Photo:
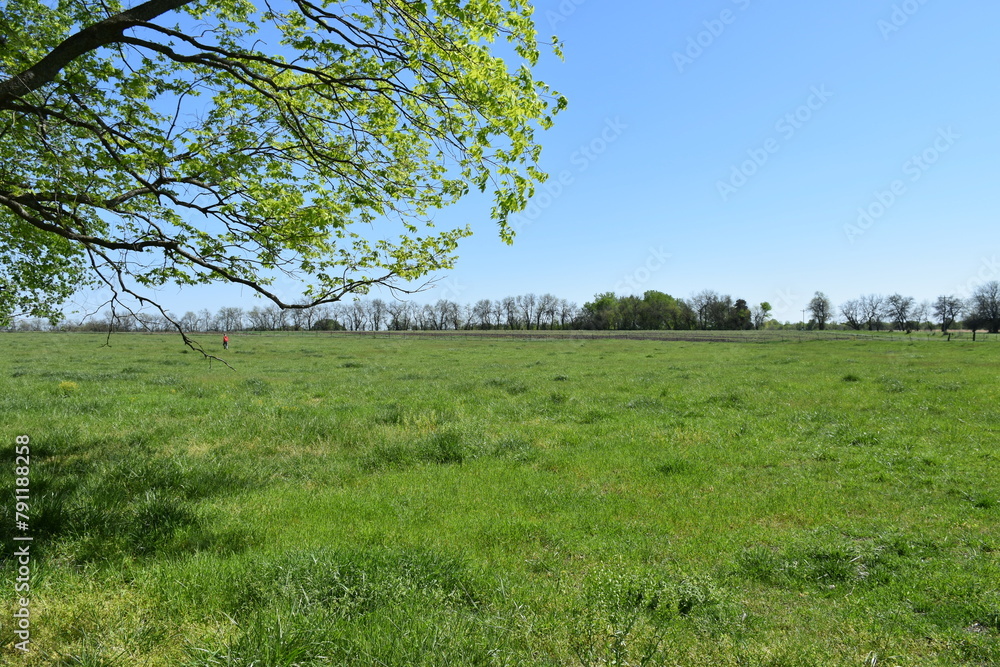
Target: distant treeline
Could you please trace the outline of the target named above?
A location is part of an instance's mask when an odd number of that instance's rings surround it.
[[[603,293],[581,306],[550,294],[527,294],[463,304],[444,298],[430,304],[374,298],[284,310],[272,305],[248,309],[224,306],[214,313],[207,309],[176,315],[133,313],[105,313],[101,318],[75,322],[67,321],[55,326],[43,320],[17,320],[10,329],[23,331],[56,329],[78,331],[174,331],[179,326],[186,331],[347,330],[351,331],[583,329],[596,330],[742,330],[767,328],[852,329],[912,331],[924,327],[946,330],[960,325],[970,329],[1000,333],[1000,282],[992,281],[979,286],[968,300],[949,295],[917,304],[914,298],[896,294],[888,296],[872,294],[849,300],[835,310],[827,296],[817,291],[805,310],[810,320],[797,323],[781,323],[771,317],[772,307],[767,301],[754,305],[707,289],[684,300],[652,289],[640,296]]]

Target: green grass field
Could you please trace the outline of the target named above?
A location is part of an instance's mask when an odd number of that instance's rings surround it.
[[[248,667],[314,665],[1000,665],[1000,386],[1000,347],[961,341],[822,340],[764,343],[373,338],[302,335],[233,336],[228,368],[187,351],[176,336],[114,335],[106,348],[103,335],[6,334],[0,337],[0,410],[2,414],[0,662],[30,665],[222,665]],[[16,650],[15,437],[30,436],[30,653]]]

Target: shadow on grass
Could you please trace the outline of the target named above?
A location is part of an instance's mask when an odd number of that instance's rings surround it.
[[[55,553],[76,563],[100,562],[123,557],[172,556],[204,550],[223,553],[239,551],[251,536],[244,530],[216,530],[212,519],[199,505],[202,500],[233,494],[257,484],[261,481],[221,460],[182,454],[167,455],[154,443],[163,442],[164,435],[155,431],[122,438],[79,439],[74,431],[59,431],[32,439],[28,512],[29,534],[34,538],[32,551],[42,557]],[[16,531],[13,502],[0,505],[0,540],[10,544]],[[11,498],[16,480],[9,476],[0,480],[0,496]],[[0,563],[12,557],[7,549],[0,559]]]

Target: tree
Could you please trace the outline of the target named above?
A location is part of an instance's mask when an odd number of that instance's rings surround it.
[[[770,303],[765,301],[756,306],[751,309],[751,316],[753,327],[758,330],[762,329],[769,315],[773,308]]]
[[[911,320],[913,316],[914,305],[915,301],[913,297],[905,297],[896,293],[887,298],[886,303],[886,311],[892,319],[894,328],[909,333],[913,328]]]
[[[372,330],[377,331],[381,330],[387,314],[387,310],[386,303],[381,299],[376,298],[369,303],[369,314],[372,325]]]
[[[831,302],[824,293],[817,291],[808,304],[808,308],[817,327],[821,330],[825,329],[826,324],[832,318],[833,312],[833,307]]]
[[[843,303],[840,307],[841,316],[843,317],[846,324],[853,330],[859,330],[865,325],[865,315],[860,300],[856,299],[852,299]]]
[[[492,307],[492,316],[493,326],[499,329],[503,326],[504,315],[505,311],[504,300],[499,300],[494,301]]]
[[[572,323],[578,312],[578,308],[575,302],[570,302],[564,299],[559,299],[558,315],[560,326],[561,328],[565,328]]]
[[[885,315],[885,298],[881,295],[873,294],[860,297],[859,305],[864,319],[869,331],[881,330],[883,325],[882,319]]]
[[[1000,333],[1000,281],[989,281],[977,287],[969,301],[968,309],[970,314],[969,320],[973,320],[979,324],[978,328],[983,328],[992,334]]]
[[[412,307],[410,303],[405,301],[394,300],[387,303],[387,308],[389,319],[390,317],[388,326],[390,330],[399,331],[404,331],[410,329]]]
[[[480,329],[489,329],[491,326],[491,321],[493,304],[490,299],[481,299],[472,307],[472,314]]]
[[[929,316],[932,306],[931,302],[927,300],[922,300],[919,304],[914,307],[913,313],[913,317],[915,321],[917,330],[922,326],[926,325],[928,332],[933,330],[933,325],[929,320]]]
[[[729,328],[736,330],[744,330],[752,327],[752,314],[745,299],[737,299],[730,312],[729,319]]]
[[[217,317],[220,327],[224,331],[237,331],[242,329],[244,314],[242,309],[238,307],[221,307],[218,312]]]
[[[510,243],[509,215],[522,209],[545,176],[538,168],[537,128],[548,128],[566,100],[531,75],[540,55],[529,3],[518,0],[400,2],[396,0],[336,1],[291,0],[282,6],[237,1],[149,0],[135,2],[8,0],[0,19],[0,325],[19,312],[57,319],[60,305],[79,286],[100,285],[110,290],[112,307],[150,306],[167,315],[154,299],[157,287],[222,282],[242,284],[284,310],[332,302],[379,284],[401,292],[428,273],[452,267],[458,241],[472,232],[467,227],[438,231],[429,224],[434,211],[457,201],[473,188],[491,193],[500,236]],[[304,280],[304,303],[285,302],[268,286],[279,273]],[[507,64],[492,44],[499,39],[510,43]],[[370,239],[362,231],[374,222],[381,231]]]
[[[619,301],[617,296],[612,291],[595,295],[594,301],[585,303],[583,307],[586,316],[588,328],[600,330],[617,329],[619,324],[618,305]]]
[[[510,296],[506,296],[502,301],[503,312],[504,312],[508,329],[513,330],[517,328],[518,321],[518,317],[517,313],[518,309],[517,302],[517,298]]]

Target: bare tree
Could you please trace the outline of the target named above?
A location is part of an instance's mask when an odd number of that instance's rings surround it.
[[[425,304],[419,311],[419,328],[426,330],[432,330],[439,329],[437,314],[433,305],[429,304]]]
[[[551,329],[555,319],[559,299],[550,293],[546,293],[541,296],[536,307],[537,316],[536,317],[536,329],[539,328],[541,321],[544,319]]]
[[[287,327],[287,311],[275,305],[270,305],[264,308],[265,328],[273,331],[282,330]]]
[[[567,327],[567,323],[572,323],[573,319],[577,316],[578,311],[578,307],[576,303],[568,301],[564,299],[560,299],[558,310],[560,325],[563,328]]]
[[[915,301],[913,297],[905,297],[898,293],[890,295],[886,300],[886,311],[888,315],[892,320],[893,327],[898,330],[908,333],[912,330],[912,324],[913,310]]]
[[[923,300],[913,308],[913,318],[916,324],[916,329],[919,330],[926,322],[928,331],[933,330],[933,325],[928,321],[931,308],[931,303],[927,300]]]
[[[504,301],[499,299],[492,303],[492,321],[495,328],[501,328],[503,325],[505,313]]]
[[[1000,281],[993,280],[977,287],[969,301],[969,309],[970,316],[991,333],[1000,333]]]
[[[198,315],[198,330],[204,332],[211,331],[214,319],[212,312],[208,308],[203,308]]]
[[[517,299],[511,296],[505,297],[502,301],[508,329],[512,330],[518,328],[518,308]]]
[[[526,329],[530,329],[535,309],[537,298],[535,294],[529,293],[530,294],[520,295],[515,298],[520,312],[521,317]]]
[[[473,306],[472,311],[473,322],[474,320],[480,329],[489,329],[491,325],[492,303],[490,299],[481,299]]]
[[[410,328],[412,316],[412,305],[407,301],[392,300],[387,306],[389,321],[389,329],[397,331],[404,331]]]
[[[344,314],[349,328],[353,331],[361,331],[365,329],[367,324],[367,309],[364,303],[360,300],[355,300],[345,309]]]
[[[372,330],[377,331],[381,330],[387,316],[387,309],[386,304],[381,298],[376,298],[371,301],[369,305],[369,313],[372,326]]]
[[[861,330],[865,323],[865,318],[863,309],[860,300],[856,299],[852,299],[843,303],[840,307],[840,312],[846,324],[853,330]]]
[[[883,326],[883,319],[885,316],[885,297],[876,293],[860,297],[860,306],[863,317],[869,331],[881,330]]]
[[[237,331],[242,329],[244,314],[242,308],[236,307],[223,307],[218,310],[217,318],[220,328],[224,331]]]
[[[198,315],[192,311],[188,311],[179,319],[179,324],[185,329],[191,331],[197,330],[200,322],[200,319]]]

